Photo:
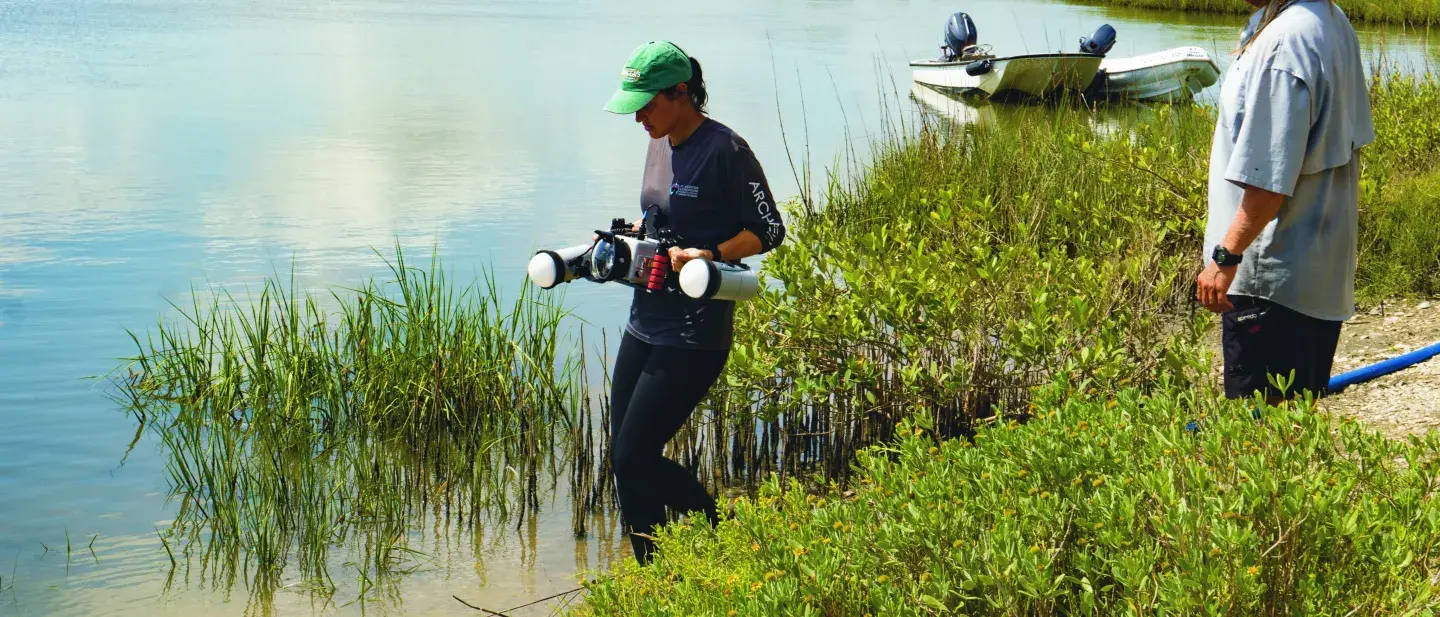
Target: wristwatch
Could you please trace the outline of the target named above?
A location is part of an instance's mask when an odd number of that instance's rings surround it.
[[[712,255],[711,261],[716,262],[723,262],[723,260],[720,249],[718,244],[713,244],[706,248]]]
[[[1222,245],[1216,245],[1213,250],[1212,255],[1212,260],[1221,267],[1229,267],[1238,266],[1243,260],[1243,254],[1232,254]]]

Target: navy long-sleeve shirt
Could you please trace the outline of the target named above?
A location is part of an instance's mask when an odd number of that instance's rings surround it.
[[[763,254],[783,242],[786,228],[761,166],[745,140],[726,126],[708,117],[681,145],[672,147],[667,137],[651,141],[647,156],[641,194],[641,211],[656,204],[667,217],[670,228],[691,247],[706,247],[726,242],[747,229],[760,238]],[[696,299],[674,293],[652,294],[636,289],[627,330],[642,341],[653,345],[716,350],[729,348],[732,342],[734,302]]]

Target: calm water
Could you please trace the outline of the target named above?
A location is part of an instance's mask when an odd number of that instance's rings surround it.
[[[577,0],[364,0],[300,3],[275,0],[0,0],[0,578],[0,615],[232,615],[254,610],[241,586],[230,596],[180,577],[164,592],[168,560],[155,532],[173,517],[162,457],[149,437],[124,457],[135,428],[96,380],[134,350],[125,330],[142,330],[210,284],[238,288],[293,265],[300,283],[321,289],[384,274],[385,264],[370,250],[399,243],[417,255],[433,248],[463,277],[491,266],[509,288],[518,287],[526,260],[535,247],[574,244],[614,216],[634,216],[646,137],[631,119],[600,111],[630,50],[646,40],[670,37],[705,64],[714,116],[748,137],[782,197],[797,193],[776,115],[783,111],[793,153],[809,152],[819,173],[836,161],[848,132],[858,140],[880,129],[882,90],[898,113],[911,111],[908,59],[932,56],[943,21],[958,5],[930,0],[737,0],[707,3]],[[483,537],[440,540],[419,532],[415,546],[431,556],[392,590],[403,602],[356,602],[356,581],[337,569],[338,592],[327,612],[349,615],[397,608],[413,614],[472,614],[451,593],[496,610],[572,587],[575,573],[629,555],[610,532],[580,543],[569,535],[569,508],[559,497],[544,517],[524,527],[489,530]],[[964,4],[998,54],[1074,49],[1077,39],[1109,21],[1121,32],[1114,56],[1198,43],[1224,56],[1238,32],[1239,20],[1119,12],[1031,0],[973,0]],[[592,324],[618,331],[628,296],[622,289],[574,285],[566,298]],[[1365,35],[1411,65],[1433,58],[1424,35],[1392,31]],[[309,614],[320,609],[305,593],[281,591],[273,607],[278,614]]]

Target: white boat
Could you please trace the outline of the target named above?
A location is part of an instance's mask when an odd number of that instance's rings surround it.
[[[1136,57],[1105,59],[1099,66],[1100,73],[1092,91],[1102,97],[1142,101],[1183,102],[1190,100],[1201,91],[1217,83],[1220,73],[1220,66],[1207,51],[1200,47],[1191,46],[1176,48]]]
[[[1096,79],[1103,56],[1084,54],[1061,53],[1002,57],[984,56],[968,56],[952,60],[918,60],[911,63],[913,81],[945,93],[990,98],[998,98],[1018,94],[1034,97],[1047,97],[1065,91],[1082,92],[1088,89]]]
[[[1043,98],[1066,92],[1085,95],[1089,99],[1103,98],[1176,102],[1187,100],[1218,81],[1220,69],[1218,64],[1202,47],[1182,47],[1130,58],[1106,58],[1118,38],[1114,28],[1106,24],[1089,37],[1081,38],[1079,53],[1055,53],[998,57],[991,54],[988,46],[977,45],[978,35],[974,22],[965,13],[955,13],[947,22],[938,59],[911,61],[913,81],[947,94],[996,98],[1017,94]]]

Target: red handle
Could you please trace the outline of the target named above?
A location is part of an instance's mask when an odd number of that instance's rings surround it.
[[[649,275],[649,279],[647,289],[651,291],[658,291],[662,290],[670,271],[670,259],[666,253],[660,252],[653,257]]]

